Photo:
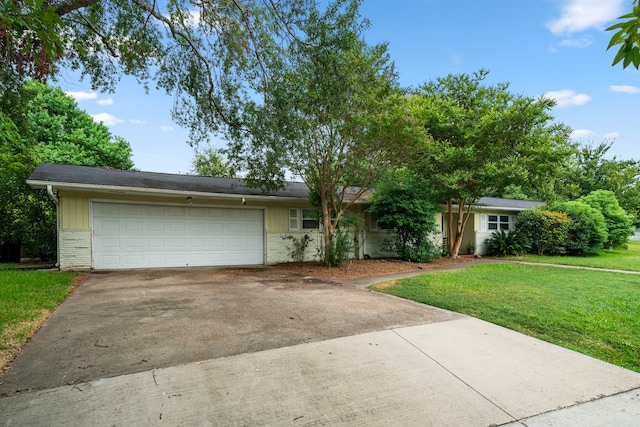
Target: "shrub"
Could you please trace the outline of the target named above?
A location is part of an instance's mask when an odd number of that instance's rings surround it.
[[[488,255],[506,256],[521,255],[528,252],[531,248],[526,236],[517,230],[509,232],[505,232],[504,229],[493,233],[488,242]]]
[[[614,193],[606,190],[598,190],[592,192],[578,200],[600,211],[604,218],[608,234],[608,238],[604,246],[609,249],[618,249],[626,246],[628,242],[628,238],[633,232],[633,226],[632,219],[620,205]]]
[[[566,212],[571,219],[566,247],[567,253],[580,256],[587,255],[598,255],[603,249],[608,237],[607,229],[604,217],[598,210],[580,201],[571,201],[552,205],[550,209],[557,212]]]
[[[296,236],[290,235],[282,236],[282,240],[289,240],[292,242],[292,246],[287,245],[287,250],[290,257],[295,261],[300,262],[304,261],[306,249],[313,240],[308,234],[304,234],[304,235],[298,238]]]
[[[441,255],[441,249],[436,247],[430,237],[431,233],[435,232],[437,228],[434,217],[439,208],[430,195],[421,185],[414,185],[393,183],[379,186],[371,198],[371,212],[376,215],[378,224],[392,230],[393,236],[384,242],[383,251],[396,253],[401,259],[416,262],[429,262]]]
[[[340,267],[344,262],[347,258],[352,248],[351,241],[350,237],[348,232],[342,229],[336,229],[333,235],[331,243],[332,245],[332,249],[329,255],[329,265],[334,266]]]
[[[553,251],[557,251],[564,246],[567,239],[571,220],[567,214],[562,212],[554,212],[546,210],[526,210],[521,212],[517,215],[516,226],[517,231],[522,234],[532,248],[538,255],[542,255],[546,252]]]

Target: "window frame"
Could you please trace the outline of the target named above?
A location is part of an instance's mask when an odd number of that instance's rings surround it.
[[[320,227],[320,222],[316,210],[312,208],[301,208],[301,225],[300,230],[318,230]],[[316,226],[310,227],[305,225],[305,222],[314,222]]]

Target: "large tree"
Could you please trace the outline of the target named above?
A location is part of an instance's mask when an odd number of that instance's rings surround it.
[[[434,192],[447,204],[448,228],[448,250],[450,256],[457,258],[471,207],[479,198],[503,189],[508,185],[533,182],[542,183],[545,177],[556,173],[558,164],[572,152],[573,146],[569,141],[569,128],[561,124],[553,123],[550,111],[554,104],[550,99],[532,98],[511,93],[508,84],[486,85],[484,81],[488,74],[484,69],[471,75],[465,74],[447,76],[424,84],[408,99],[408,109],[426,131],[425,136],[421,140],[422,159],[413,163],[432,183]]]
[[[30,255],[52,258],[55,254],[56,218],[54,206],[44,192],[32,190],[26,183],[26,179],[39,163],[45,162],[97,166],[105,166],[129,170],[132,166],[130,145],[121,138],[112,135],[106,126],[95,123],[87,113],[79,109],[75,101],[59,89],[50,87],[34,81],[28,81],[22,91],[22,104],[14,105],[9,109],[6,104],[0,102],[0,204],[0,243],[21,244]]]
[[[271,55],[268,62],[274,76],[264,88],[264,102],[249,104],[244,118],[248,131],[232,133],[233,142],[230,148],[230,158],[238,169],[247,171],[246,179],[251,184],[269,188],[281,185],[287,174],[306,183],[319,210],[324,240],[324,262],[334,264],[334,234],[346,210],[372,187],[389,163],[397,159],[399,140],[393,125],[398,100],[396,75],[385,45],[368,46],[362,37],[367,24],[359,15],[360,0],[336,0],[323,13],[315,7],[308,10],[305,19],[300,22],[301,33],[287,46]]]
[[[606,156],[614,142],[605,141],[598,144],[587,145],[580,148],[571,158],[560,179],[561,184],[558,188],[558,195],[565,200],[573,200],[597,190],[607,190],[613,192],[623,209],[632,216],[634,223],[640,222],[640,161],[631,159],[627,160],[620,159],[616,156]]]
[[[146,86],[152,81],[175,97],[174,114],[176,121],[192,130],[192,143],[207,139],[212,132],[227,126],[239,127],[239,109],[244,98],[257,95],[256,89],[271,78],[263,57],[285,41],[298,37],[298,21],[313,5],[313,0],[214,0],[210,1],[170,0],[163,2],[152,0],[10,0],[0,4],[0,87],[3,91],[17,89],[26,77],[43,80],[56,75],[61,68],[76,70],[89,79],[94,90],[114,90],[116,83],[123,74],[130,75]]]

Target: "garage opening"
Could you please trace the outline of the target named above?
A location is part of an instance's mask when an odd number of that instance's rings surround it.
[[[92,229],[93,269],[106,269],[201,266],[251,265],[264,265],[264,212],[260,209],[198,207],[102,202],[92,202]]]

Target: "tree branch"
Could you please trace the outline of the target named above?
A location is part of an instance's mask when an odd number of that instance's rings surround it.
[[[101,0],[63,0],[63,1],[55,5],[54,8],[57,15],[61,17],[69,13],[79,9],[85,8],[91,5],[99,2]]]
[[[142,0],[132,0],[132,2],[161,22],[165,24],[169,29],[174,39],[183,39],[195,56],[200,60],[201,64],[205,67],[209,86],[207,95],[207,99],[209,103],[224,122],[233,127],[240,128],[239,124],[229,119],[221,106],[214,100],[213,92],[216,85],[212,69],[207,59],[189,35],[175,26],[171,20],[164,16],[156,9],[148,5]]]

